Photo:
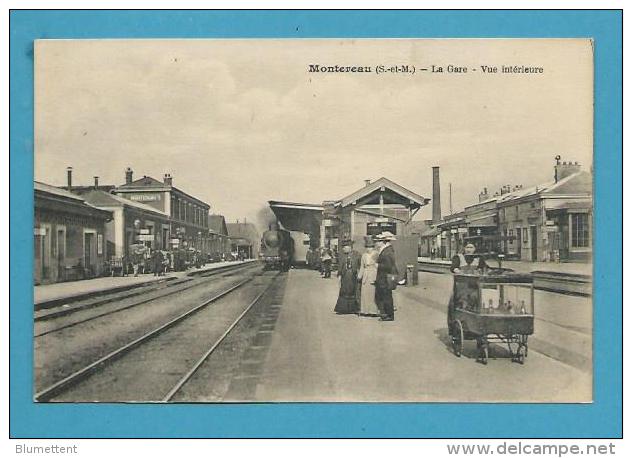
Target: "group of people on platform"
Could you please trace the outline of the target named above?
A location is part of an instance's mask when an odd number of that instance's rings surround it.
[[[364,238],[365,252],[361,254],[353,248],[353,241],[347,240],[342,243],[343,248],[338,264],[338,276],[340,280],[340,287],[338,299],[334,311],[339,314],[355,314],[363,316],[379,317],[381,321],[394,321],[394,308],[392,292],[396,287],[399,274],[396,265],[395,252],[391,242],[397,239],[392,233],[387,231],[375,236],[368,236]]]
[[[129,247],[129,255],[123,258],[123,276],[131,272],[135,276],[151,271],[154,276],[163,276],[166,272],[173,271],[182,271],[192,267],[199,268],[210,262],[209,256],[204,254],[199,250],[189,249],[191,250],[179,249],[170,251],[166,250],[152,249],[142,244],[134,244]],[[224,255],[220,255],[217,259],[221,261],[225,259]]]

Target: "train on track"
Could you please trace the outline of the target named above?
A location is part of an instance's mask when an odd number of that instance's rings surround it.
[[[289,231],[278,228],[271,228],[262,234],[260,257],[264,261],[266,269],[273,269],[283,271],[288,271],[293,264],[295,259],[295,242]]]

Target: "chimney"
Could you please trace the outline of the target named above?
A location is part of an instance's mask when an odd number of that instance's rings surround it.
[[[433,223],[438,223],[441,219],[441,210],[440,193],[440,189],[439,166],[432,166],[433,182],[432,208],[432,219]]]
[[[371,180],[369,179],[365,179],[364,182],[365,183],[365,187],[370,185],[371,184]]]
[[[488,199],[489,197],[487,188],[485,187],[482,192],[479,193],[479,202],[482,202]]]
[[[99,178],[98,176],[94,176],[94,188],[95,190],[99,188]]]
[[[172,186],[172,177],[170,174],[166,173],[165,172],[164,179],[164,184],[167,186]]]
[[[133,170],[129,167],[127,167],[125,171],[125,184],[129,184],[132,183],[133,179]]]
[[[556,156],[556,164],[554,168],[554,178],[556,183],[561,180],[581,170],[581,166],[578,162],[566,161],[560,163],[559,156]]]
[[[70,191],[72,190],[72,167],[68,166],[70,167],[67,167],[67,190]]]

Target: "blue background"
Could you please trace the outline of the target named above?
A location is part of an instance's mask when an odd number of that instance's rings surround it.
[[[10,232],[11,261],[10,270],[10,437],[436,437],[619,437],[622,433],[622,112],[622,27],[620,11],[354,11],[350,12],[246,11],[12,11],[10,19]],[[298,38],[352,37],[592,37],[595,41],[595,191],[594,362],[594,403],[585,405],[455,404],[262,404],[236,405],[39,405],[32,402],[33,244],[33,40],[43,38],[133,38],[269,37]]]

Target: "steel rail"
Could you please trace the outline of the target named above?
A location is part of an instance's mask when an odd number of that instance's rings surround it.
[[[259,294],[255,298],[237,318],[233,322],[227,329],[194,365],[174,386],[165,396],[161,402],[169,402],[177,393],[190,379],[217,348],[233,329],[251,309],[268,291],[273,285],[280,274],[277,274],[266,288]]]
[[[184,287],[178,288],[179,285],[172,285],[176,289],[171,289],[158,296],[144,299],[137,301],[125,306],[101,313],[57,327],[35,334],[33,338],[38,338],[53,333],[106,316],[119,312],[150,302],[162,299],[171,295],[206,284],[206,282],[201,282],[193,284],[186,282]],[[224,270],[220,272],[216,272],[212,275],[200,275],[201,278],[212,278],[223,273],[228,273],[249,268],[253,264],[249,264],[231,268],[230,270]],[[88,307],[79,309],[69,314],[62,316],[68,316],[84,310],[88,310],[94,307]],[[157,288],[147,292],[149,294],[159,291],[163,288]]]
[[[145,342],[159,335],[170,328],[201,310],[210,304],[234,291],[252,280],[252,278],[247,278],[199,305],[176,317],[159,327],[141,336],[129,343],[109,353],[85,367],[73,373],[61,380],[35,394],[34,399],[39,402],[45,402],[55,397],[74,385],[86,379],[103,366],[115,360]]]

